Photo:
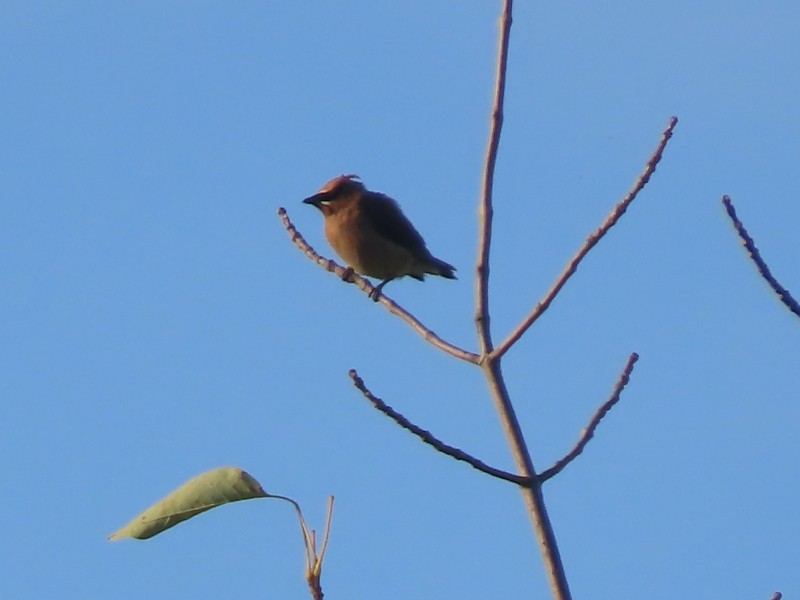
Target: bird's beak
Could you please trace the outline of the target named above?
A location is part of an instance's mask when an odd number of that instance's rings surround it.
[[[307,198],[302,201],[303,203],[308,204],[315,206],[319,208],[322,198],[322,194],[316,194]]]

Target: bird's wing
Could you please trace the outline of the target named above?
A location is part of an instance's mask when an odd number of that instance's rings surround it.
[[[362,203],[362,208],[368,221],[372,223],[376,231],[382,236],[407,249],[415,256],[421,259],[428,259],[430,255],[423,238],[411,223],[394,200],[386,195],[374,192],[368,192]]]

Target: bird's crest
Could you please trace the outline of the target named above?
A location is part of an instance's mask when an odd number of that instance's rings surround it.
[[[318,194],[328,194],[349,183],[355,183],[359,185],[363,185],[358,175],[352,174],[348,174],[344,175],[341,175],[329,181],[319,190]]]

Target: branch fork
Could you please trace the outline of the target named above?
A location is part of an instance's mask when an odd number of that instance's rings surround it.
[[[520,489],[534,528],[555,600],[570,600],[571,595],[555,536],[544,502],[541,485],[559,473],[582,453],[605,416],[619,402],[621,393],[629,381],[639,355],[632,353],[609,398],[596,412],[572,449],[551,467],[538,474],[535,468],[503,377],[501,359],[547,309],[573,275],[584,258],[620,219],[653,175],[677,124],[676,116],[670,119],[655,150],[629,192],[614,208],[603,224],[589,236],[543,298],[497,348],[493,346],[490,324],[489,297],[489,282],[493,211],[492,191],[502,123],[513,0],[504,0],[500,22],[500,35],[494,99],[479,206],[479,235],[476,267],[476,307],[474,320],[477,332],[479,352],[471,352],[442,339],[410,313],[383,294],[378,301],[392,314],[400,318],[432,345],[457,358],[479,366],[483,371],[516,465],[516,474],[486,464],[467,452],[445,443],[428,431],[412,422],[372,393],[355,370],[351,368],[349,375],[354,385],[375,408],[440,452],[491,476],[513,483]],[[295,245],[316,263],[372,296],[374,288],[368,280],[317,254],[294,227],[285,210],[280,208],[278,214]]]

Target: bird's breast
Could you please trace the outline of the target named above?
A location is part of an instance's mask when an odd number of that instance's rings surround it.
[[[336,253],[358,273],[364,275],[381,279],[388,279],[411,274],[417,274],[416,261],[410,251],[379,234],[363,217],[355,207],[346,207],[325,219],[325,232],[327,240]]]

